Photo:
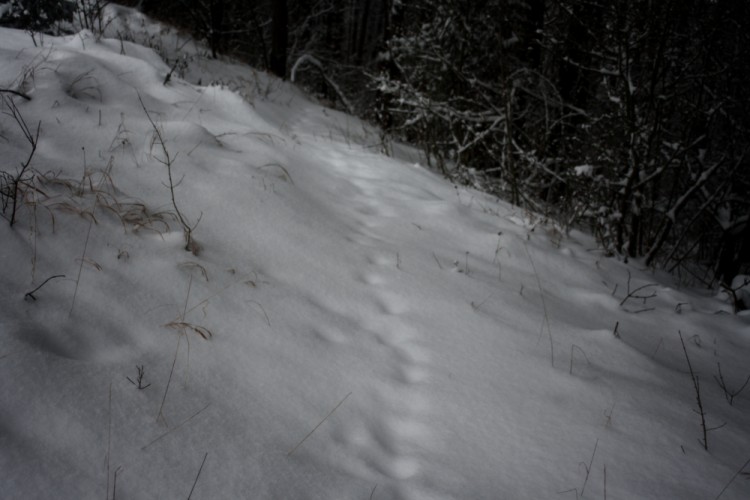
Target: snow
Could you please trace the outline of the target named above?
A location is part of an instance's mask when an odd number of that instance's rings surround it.
[[[316,103],[293,86],[237,63],[208,59],[206,50],[129,9],[109,7],[118,16],[100,42],[88,32],[60,38],[46,37],[39,48],[25,32],[0,29],[0,87],[25,91],[33,100],[12,97],[28,124],[41,123],[40,145],[31,163],[38,175],[14,226],[0,224],[2,262],[0,296],[0,487],[2,499],[71,498],[185,498],[228,498],[373,499],[588,498],[629,499],[701,498],[744,499],[750,495],[750,390],[735,397],[732,406],[714,379],[719,362],[729,389],[738,389],[750,372],[750,315],[735,314],[723,295],[679,286],[673,278],[603,257],[590,236],[575,230],[564,236],[539,217],[484,194],[455,186],[417,163],[420,155],[406,145],[395,145],[396,158],[382,155],[377,131],[356,119]],[[196,252],[188,252],[172,206],[163,156],[138,96],[159,128],[173,162],[176,205],[195,228]],[[30,149],[11,117],[0,115],[0,147],[5,171],[13,171]],[[704,450],[695,393],[677,332],[684,336],[710,427],[724,426],[708,433],[708,451]],[[163,84],[175,58],[183,56],[189,65]],[[145,390],[136,387],[137,366],[143,366]],[[644,284],[646,299],[626,295]],[[51,276],[60,274],[28,297],[23,297]]]
[[[583,164],[585,165],[579,165],[574,167],[574,171],[577,176],[583,176],[592,177],[595,169],[594,165]]]

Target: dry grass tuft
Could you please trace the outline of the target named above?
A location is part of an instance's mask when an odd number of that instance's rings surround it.
[[[165,327],[173,329],[179,331],[183,333],[187,331],[191,331],[195,333],[201,337],[205,340],[207,340],[212,337],[213,337],[213,333],[208,328],[198,325],[184,321],[175,320],[164,325]]]

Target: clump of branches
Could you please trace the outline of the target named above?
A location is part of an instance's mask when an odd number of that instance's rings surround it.
[[[38,145],[38,140],[41,128],[41,120],[34,129],[30,128],[17,106],[11,97],[6,97],[4,93],[0,93],[0,102],[3,108],[3,114],[10,116],[17,125],[30,147],[29,153],[14,173],[0,171],[0,201],[3,217],[9,221],[11,228],[14,224],[19,206],[23,199],[28,188],[34,188],[31,184],[33,177],[30,166]]]
[[[104,15],[104,9],[109,5],[110,1],[98,0],[76,0],[76,14],[77,20],[81,27],[89,30],[94,33],[96,37],[101,37],[106,28],[111,21],[106,19]]]
[[[75,5],[70,0],[12,0],[3,4],[4,9],[0,9],[0,25],[18,29],[24,29],[30,35],[35,46],[43,42],[42,33],[60,34],[62,25],[72,20],[74,15]]]
[[[399,2],[372,78],[374,113],[380,124],[393,135],[421,146],[427,159],[450,176],[505,197],[513,203],[556,217],[564,228],[589,225],[607,254],[644,259],[649,266],[663,266],[688,281],[707,284],[728,283],[750,265],[750,223],[746,193],[749,187],[748,97],[733,85],[749,73],[748,60],[739,58],[740,48],[748,44],[750,17],[744,7],[704,2],[589,1],[523,2],[500,0],[479,3],[433,0]],[[732,27],[717,36],[715,26],[725,24]]]

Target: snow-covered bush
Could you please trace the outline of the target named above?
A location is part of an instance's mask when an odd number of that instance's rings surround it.
[[[0,3],[0,26],[4,26],[38,32],[47,32],[53,29],[59,22],[72,20],[75,9],[75,3],[69,0],[12,0],[8,2]]]
[[[648,265],[662,265],[692,280],[727,283],[750,262],[750,223],[747,218],[748,162],[748,98],[732,83],[746,79],[750,71],[747,61],[737,56],[748,40],[748,13],[741,8],[726,9],[711,2],[684,4],[630,0],[623,2],[519,2],[500,0],[483,2],[423,0],[403,5],[400,21],[382,54],[382,70],[372,78],[380,103],[376,116],[394,135],[422,146],[428,157],[455,177],[456,169],[467,168],[495,179],[509,201],[556,217],[565,226],[590,226],[607,253],[644,259]],[[715,26],[732,26],[716,37]],[[696,267],[713,271],[695,273]]]

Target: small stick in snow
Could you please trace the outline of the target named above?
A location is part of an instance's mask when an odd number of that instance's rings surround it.
[[[105,500],[109,498],[110,469],[111,442],[112,412],[112,382],[109,385],[109,399],[108,422],[108,428],[107,449],[106,460],[107,482],[106,498]]]
[[[708,451],[708,444],[707,437],[709,432],[716,430],[725,426],[726,423],[710,428],[707,427],[706,418],[706,412],[703,406],[701,396],[699,382],[699,378],[694,371],[680,330],[678,332],[679,336],[689,369],[689,373],[693,383],[696,395],[696,400],[698,408],[696,412],[701,418],[701,423],[703,439],[699,441],[705,450]]]
[[[316,426],[292,449],[287,453],[287,456],[291,456],[321,425],[337,410],[352,393],[353,392],[349,392]]]
[[[203,467],[205,463],[208,453],[209,452],[206,452],[203,459],[202,463],[197,474],[194,482],[189,494],[188,499],[189,500],[190,500],[194,490],[197,483]]]
[[[630,299],[640,299],[645,304],[648,299],[652,298],[657,296],[656,292],[652,292],[647,295],[638,295],[638,292],[645,289],[658,286],[657,284],[646,284],[639,287],[631,291],[630,285],[632,276],[628,270],[627,290],[627,294],[623,300],[621,301],[619,305],[622,306]],[[642,312],[645,310],[640,310],[636,312]],[[650,309],[644,309],[647,310],[652,310]]]
[[[82,273],[83,266],[86,261],[86,254],[92,228],[94,221],[93,219],[89,221],[89,225],[86,236],[83,250],[80,261],[79,269],[77,274],[76,283],[69,313],[69,317],[72,316],[76,300],[78,290]],[[96,201],[90,215],[93,217],[93,214],[96,207]]]
[[[252,303],[258,306],[262,312],[269,327],[271,327],[271,323],[269,317],[266,312],[262,305],[258,302],[253,300],[249,300],[246,302],[251,303]]]
[[[0,88],[0,93],[7,93],[21,97],[28,101],[31,101],[31,97],[24,93],[10,89],[8,89],[2,88],[1,90]]]
[[[750,374],[747,378],[743,385],[738,389],[732,392],[727,386],[722,373],[720,363],[717,362],[718,371],[719,377],[714,376],[714,378],[717,382],[724,393],[725,397],[728,402],[730,406],[733,405],[734,398],[740,394],[750,382]]]
[[[578,349],[579,352],[583,355],[587,362],[587,363],[591,364],[586,354],[580,347],[575,344],[572,344],[571,348],[570,361],[570,365],[569,374],[572,375],[573,373],[574,351],[574,349]]]
[[[590,461],[588,465],[582,462],[586,470],[586,474],[584,482],[582,486],[581,493],[581,498],[583,496],[587,482],[589,478],[595,455],[598,445],[598,440],[597,438],[595,445]]]
[[[24,298],[29,298],[35,301],[37,300],[35,296],[34,297],[34,293],[41,289],[46,283],[53,279],[58,278],[65,278],[65,275],[55,275],[48,278],[32,291],[28,292],[24,295]]]
[[[440,262],[438,258],[434,252],[432,254],[436,262],[441,270],[443,269],[443,267]]]
[[[736,478],[736,477],[742,473],[743,469],[749,465],[750,465],[750,459],[748,459],[738,470],[715,498],[715,500],[718,500],[728,488],[731,484]]]
[[[158,422],[160,418],[166,423],[166,420],[163,415],[163,410],[166,399],[170,385],[179,350],[180,343],[182,336],[179,336],[177,345],[172,365],[170,371],[168,380],[163,397],[156,420]]]
[[[654,359],[660,347],[663,343],[663,338],[660,338],[659,342],[656,347],[654,351],[651,356],[652,359]]]
[[[131,378],[126,376],[126,379],[140,390],[143,390],[147,388],[152,385],[150,383],[145,385],[143,379],[145,374],[145,370],[144,365],[136,365],[138,376],[136,377],[136,381],[132,380]]]
[[[197,416],[210,406],[210,403],[205,406],[192,415],[182,422],[168,431],[162,434],[141,448],[142,451],[149,447],[169,434],[177,430],[184,425]]]
[[[120,466],[115,470],[114,474],[113,491],[112,500],[116,500],[116,492],[117,478],[122,469],[122,466]]]

